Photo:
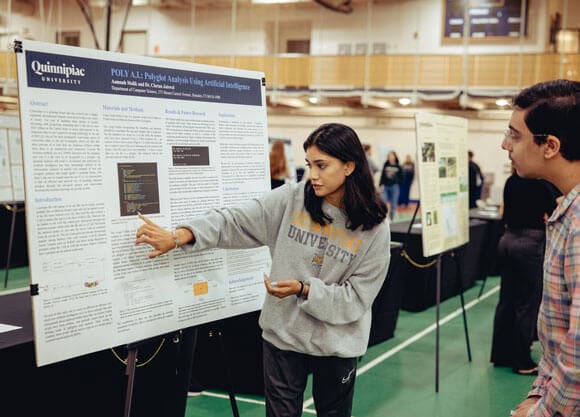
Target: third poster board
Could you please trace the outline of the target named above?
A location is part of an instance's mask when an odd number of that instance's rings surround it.
[[[415,117],[416,125],[418,165],[423,251],[425,257],[433,256],[467,243],[469,239],[468,174],[467,144],[468,121],[464,118],[439,114],[417,113]]]

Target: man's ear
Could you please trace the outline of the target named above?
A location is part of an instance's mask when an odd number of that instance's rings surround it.
[[[354,170],[356,166],[357,165],[353,162],[355,161],[347,161],[345,164],[344,168],[345,170],[345,176],[350,176]]]
[[[546,141],[544,150],[544,154],[545,158],[550,159],[556,156],[560,151],[560,145],[561,145],[560,141],[558,137],[552,135],[548,135],[546,139]]]

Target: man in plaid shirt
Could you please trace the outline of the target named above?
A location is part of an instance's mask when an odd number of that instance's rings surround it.
[[[580,416],[580,82],[556,80],[534,85],[521,91],[514,99],[514,110],[501,147],[508,152],[513,166],[520,176],[530,178],[542,178],[554,184],[563,193],[563,199],[547,221],[547,234],[542,301],[538,318],[538,335],[544,352],[539,365],[538,374],[527,397],[510,415],[518,417],[569,417]]]

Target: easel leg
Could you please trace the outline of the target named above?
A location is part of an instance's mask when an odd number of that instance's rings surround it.
[[[231,366],[228,353],[226,344],[223,337],[221,329],[218,329],[218,338],[220,346],[221,351],[224,359],[225,376],[225,380],[227,385],[228,393],[232,410],[233,416],[235,417],[239,417],[239,413],[236,400],[235,395],[233,391],[233,383],[231,375]]]
[[[435,392],[438,393],[439,391],[439,373],[440,351],[440,309],[441,287],[441,254],[439,254],[437,259],[436,268],[436,352],[435,375]]]
[[[477,297],[479,299],[483,293],[485,286],[487,278],[487,273],[483,280],[481,285],[479,293]]]
[[[176,375],[181,376],[178,380],[182,382],[177,393],[175,403],[175,415],[184,416],[187,408],[187,396],[192,376],[197,338],[198,331],[198,327],[191,327],[178,332],[173,336],[173,342],[176,347],[176,356],[177,360],[176,369]]]
[[[126,368],[126,374],[128,377],[128,381],[126,395],[125,408],[124,417],[129,417],[131,412],[131,406],[135,374],[136,366],[137,351],[137,347],[129,347],[128,350],[128,354]]]
[[[9,273],[11,257],[12,250],[13,246],[14,234],[16,219],[17,209],[17,205],[11,206],[12,214],[11,225],[9,239],[9,244],[8,249],[6,266],[5,271],[4,288],[7,288],[8,277]],[[5,206],[8,207],[10,206]]]
[[[460,297],[462,312],[463,321],[466,344],[468,357],[468,361],[471,362],[472,360],[467,322],[467,318],[466,314],[464,298],[463,281],[463,277],[461,272],[461,268],[457,254],[453,251],[452,254],[453,258],[456,265],[457,277],[458,288]]]

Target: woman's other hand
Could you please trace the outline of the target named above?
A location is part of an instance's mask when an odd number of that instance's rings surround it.
[[[264,280],[267,291],[269,294],[279,298],[284,298],[291,295],[298,295],[301,291],[304,293],[303,286],[304,288],[304,284],[297,280],[284,280],[271,283],[268,275],[264,274]]]

